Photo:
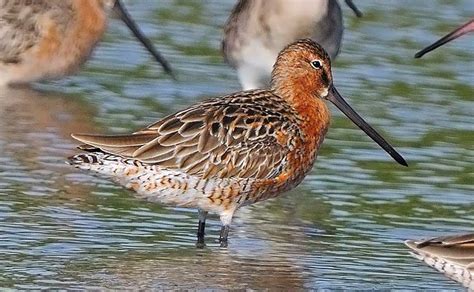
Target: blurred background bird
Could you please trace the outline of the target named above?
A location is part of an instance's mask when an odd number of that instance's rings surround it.
[[[0,87],[10,84],[27,83],[40,80],[60,78],[77,71],[80,67],[90,56],[94,48],[105,32],[108,17],[114,10],[145,47],[162,66],[167,73],[172,74],[171,68],[168,63],[153,46],[149,39],[144,36],[129,15],[120,0],[37,0],[33,1],[21,0],[0,0]]]
[[[222,44],[223,53],[227,62],[236,69],[241,84],[244,90],[268,87],[272,69],[279,51],[289,44],[300,38],[310,38],[320,44],[329,54],[332,60],[336,57],[340,49],[344,27],[340,4],[335,0],[295,0],[291,1],[281,0],[266,1],[260,0],[239,0],[233,9],[224,29],[224,38]],[[358,17],[363,16],[351,0],[345,1]]]
[[[438,237],[423,241],[406,240],[405,244],[413,251],[412,255],[426,263],[428,265],[443,273],[450,278],[462,284],[466,287],[474,290],[474,233],[468,234]]]

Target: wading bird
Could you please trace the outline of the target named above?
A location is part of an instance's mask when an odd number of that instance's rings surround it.
[[[412,251],[413,256],[421,260],[433,268],[443,273],[450,278],[462,284],[468,288],[474,290],[474,233],[439,237],[419,242],[411,240],[404,242]]]
[[[118,13],[121,18],[133,33],[164,68],[167,73],[172,73],[170,66],[166,61],[154,48],[149,39],[144,36],[128,14],[120,0],[0,0],[0,87],[10,84],[25,83],[41,80],[59,78],[76,71],[89,57],[92,51],[105,32],[108,14],[113,10]]]
[[[111,177],[123,185],[136,191],[138,195],[151,201],[199,209],[198,243],[203,243],[206,216],[208,212],[219,213],[222,224],[220,238],[221,246],[226,246],[229,229],[234,212],[240,207],[277,196],[299,184],[311,169],[329,126],[330,116],[325,100],[332,102],[348,117],[400,164],[407,165],[402,156],[346,103],[333,84],[330,58],[323,48],[310,39],[303,39],[289,45],[279,54],[273,71],[270,89],[244,91],[207,100],[171,115],[133,134],[109,136],[105,135],[72,134],[72,137],[85,144],[79,148],[88,152],[70,157],[68,162],[77,168],[94,171]]]
[[[244,90],[262,88],[269,88],[272,69],[279,52],[287,45],[301,38],[311,38],[322,46],[329,53],[331,60],[335,58],[339,51],[344,28],[341,9],[337,0],[274,0],[270,1],[260,0],[240,0],[233,9],[224,29],[224,38],[222,44],[223,53],[227,62],[236,69],[241,84]],[[345,1],[360,18],[361,14],[351,0]]]

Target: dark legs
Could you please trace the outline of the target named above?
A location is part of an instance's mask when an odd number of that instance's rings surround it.
[[[230,211],[222,213],[220,217],[222,226],[220,233],[219,242],[221,247],[225,248],[228,244],[228,236],[230,228],[230,224],[232,219],[232,216],[235,210],[230,210]],[[205,235],[205,223],[208,212],[200,209],[198,211],[199,220],[197,234],[197,240],[196,245],[199,249],[205,247],[204,239]]]
[[[199,221],[198,226],[198,230],[197,235],[198,241],[202,241],[204,240],[205,230],[205,221]]]
[[[199,221],[198,226],[197,237],[197,241],[196,246],[199,247],[204,247],[205,245],[204,241],[205,231],[205,223],[208,212],[207,211],[199,210],[198,211]]]
[[[228,235],[230,228],[230,226],[228,225],[223,225],[220,232],[219,243],[220,241],[220,247],[227,247],[228,243]]]
[[[220,244],[220,247],[225,248],[227,247],[228,243],[228,236],[232,219],[235,209],[229,209],[220,214],[220,219],[222,224],[222,228],[221,228],[219,240]]]

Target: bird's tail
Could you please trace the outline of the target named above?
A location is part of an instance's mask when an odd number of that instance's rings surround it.
[[[83,154],[79,154],[72,156],[68,157],[66,163],[73,166],[80,168],[82,168],[86,165],[93,164],[102,164],[100,157],[100,156],[95,153],[81,153]]]
[[[111,178],[118,183],[137,192],[137,196],[151,201],[182,206],[198,206],[198,202],[204,198],[204,183],[199,189],[188,187],[191,186],[199,187],[199,179],[177,170],[173,170],[165,169],[155,165],[145,164],[139,161],[101,152],[88,152],[79,154],[69,157],[66,163],[80,169],[93,171]],[[207,184],[210,187],[215,187],[215,181]]]
[[[83,153],[72,156],[67,159],[66,163],[80,169],[93,171],[110,177],[117,178],[124,178],[134,173],[138,172],[139,166],[134,160],[123,158],[119,156],[108,154],[101,152],[90,152],[88,153]]]

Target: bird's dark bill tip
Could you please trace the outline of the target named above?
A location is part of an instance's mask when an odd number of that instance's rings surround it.
[[[403,166],[408,167],[408,164],[402,155],[393,149],[393,150],[388,152],[391,157],[399,164]]]
[[[417,59],[422,57],[424,54],[424,52],[422,51],[417,52],[414,56],[414,58],[418,58]]]
[[[399,156],[395,158],[395,159],[399,164],[404,166],[407,167],[408,167],[408,164],[404,158],[400,155],[397,155]]]

